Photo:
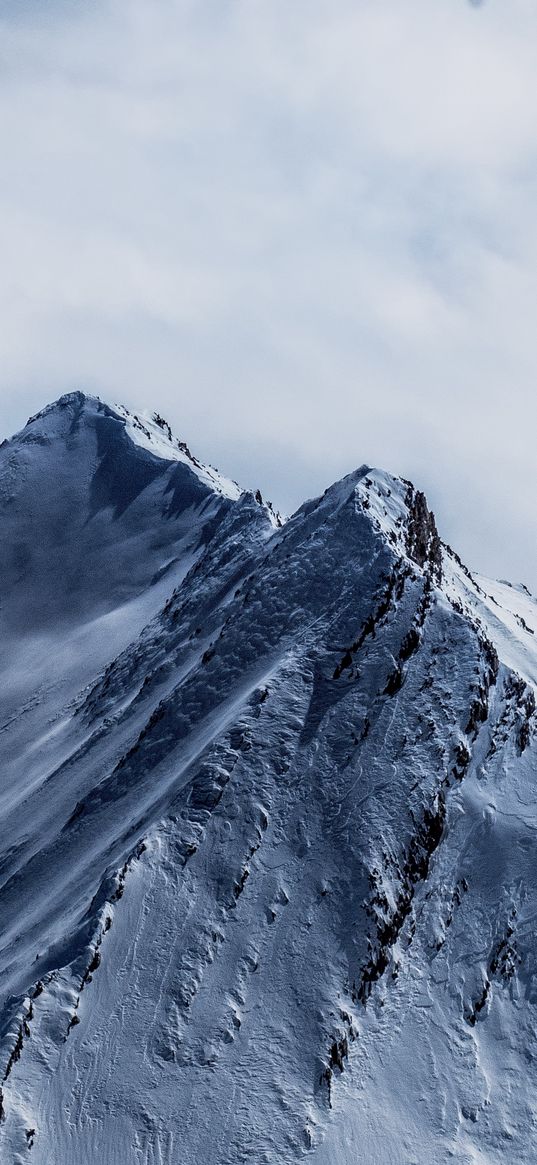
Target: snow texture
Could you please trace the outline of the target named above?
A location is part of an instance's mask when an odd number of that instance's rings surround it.
[[[75,392],[46,409],[0,449],[0,620],[2,631],[0,835],[0,1161],[38,1165],[279,1165],[308,1157],[313,1165],[494,1165],[537,1161],[536,757],[537,603],[525,588],[475,577],[442,541],[423,495],[409,483],[363,465],[283,523],[270,506],[199,462],[159,416],[139,418]]]

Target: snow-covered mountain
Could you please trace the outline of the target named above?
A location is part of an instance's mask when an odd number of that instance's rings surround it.
[[[537,915],[536,602],[525,588],[476,578],[441,540],[425,499],[411,484],[364,465],[282,523],[270,506],[199,462],[159,416],[145,420],[76,392],[46,409],[0,449],[0,618],[2,629],[0,833],[0,1161],[41,1165],[280,1165],[306,1156],[313,1165],[403,1165],[537,1161],[537,963],[534,934]]]

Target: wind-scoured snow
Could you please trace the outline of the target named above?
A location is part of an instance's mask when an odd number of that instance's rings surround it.
[[[239,484],[222,476],[217,470],[198,461],[190,451],[185,443],[174,437],[168,423],[157,413],[144,412],[142,416],[134,415],[119,404],[115,408],[119,416],[125,419],[125,430],[134,444],[165,460],[179,461],[195,472],[200,481],[207,485],[213,490],[232,500],[237,500],[242,492]]]
[[[535,711],[537,604],[526,589],[475,577],[441,540],[425,499],[410,483],[364,466],[303,506],[283,527],[257,494],[243,492],[197,461],[158,415],[147,421],[74,393],[49,408],[0,450],[1,610],[5,651],[1,701],[0,954],[0,1160],[41,1165],[229,1165],[310,1160],[316,1165],[533,1162],[537,1158],[536,797]]]

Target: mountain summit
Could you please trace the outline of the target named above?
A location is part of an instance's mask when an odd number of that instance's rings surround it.
[[[78,392],[69,394],[30,419],[23,431],[0,448],[0,501],[4,547],[0,569],[0,588],[5,600],[2,617],[8,626],[48,625],[68,624],[118,607],[145,592],[165,572],[189,565],[240,496],[241,488],[195,458],[184,442],[175,440],[167,423],[157,414],[142,418]],[[275,517],[266,511],[268,529]]]
[[[537,1158],[536,973],[533,928],[537,911],[535,770],[536,602],[525,589],[477,578],[443,542],[424,496],[410,483],[364,465],[282,523],[257,493],[244,492],[196,459],[157,413],[148,420],[75,392],[46,409],[0,449],[1,611],[4,641],[0,718],[3,759],[0,793],[0,1157],[42,1165],[196,1165],[279,1164],[307,1157],[315,1165],[532,1162]]]

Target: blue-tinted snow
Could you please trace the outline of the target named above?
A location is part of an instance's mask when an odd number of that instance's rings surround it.
[[[537,1158],[535,1037],[537,984],[533,936],[536,902],[535,713],[537,604],[525,590],[472,577],[454,553],[440,544],[423,498],[409,484],[364,466],[297,512],[281,529],[260,501],[201,464],[156,421],[73,394],[42,414],[0,452],[3,633],[0,948],[2,1007],[2,1160],[43,1165],[181,1165],[290,1162],[308,1154],[315,1165],[532,1162]]]

